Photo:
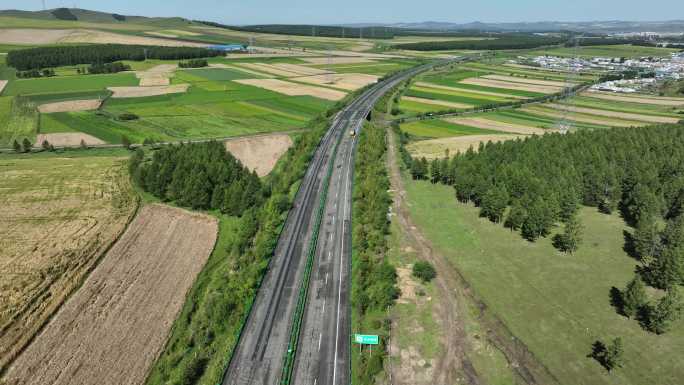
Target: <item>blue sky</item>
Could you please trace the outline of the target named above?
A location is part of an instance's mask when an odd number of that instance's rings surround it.
[[[433,21],[466,22],[476,21],[497,22],[536,21],[548,20],[559,21],[634,20],[659,20],[684,19],[684,0],[656,0],[648,2],[629,0],[493,0],[486,1],[468,0],[274,0],[68,0],[45,0],[48,8],[63,7],[76,7],[132,15],[157,16],[178,16],[236,24],[273,23],[344,23],[367,22],[408,22]],[[21,9],[34,10],[42,8],[42,0],[0,0],[0,9]]]

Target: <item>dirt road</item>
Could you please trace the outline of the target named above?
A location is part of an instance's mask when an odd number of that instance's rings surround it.
[[[96,384],[141,384],[165,343],[172,324],[185,300],[185,295],[213,249],[217,234],[217,221],[211,217],[161,205],[151,205],[143,208],[122,237],[106,255],[84,284],[60,310],[34,341],[17,359],[7,372],[6,381],[10,385],[27,384],[77,385]]]

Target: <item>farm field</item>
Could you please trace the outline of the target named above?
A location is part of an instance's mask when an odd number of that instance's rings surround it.
[[[120,143],[123,134],[135,143],[139,143],[146,139],[164,141],[206,138],[219,138],[269,132],[303,129],[314,116],[328,108],[331,102],[307,96],[297,96],[285,98],[275,92],[236,83],[231,80],[210,80],[217,79],[234,78],[241,75],[230,69],[180,71],[173,81],[189,82],[189,92],[138,98],[112,98],[107,100],[99,112],[65,112],[42,115],[40,133],[82,132],[109,143]],[[128,121],[121,121],[116,118],[124,113],[135,114],[139,119]]]
[[[458,136],[471,135],[498,134],[497,130],[489,130],[450,122],[438,119],[426,120],[408,123],[401,126],[401,130],[416,138],[441,138]]]
[[[250,137],[233,139],[225,142],[226,149],[234,156],[241,161],[243,165],[249,169],[255,171],[261,178],[271,172],[280,158],[293,144],[292,138],[286,134],[273,134],[271,135],[259,135]]]
[[[612,286],[622,287],[633,275],[636,262],[623,251],[624,238],[623,231],[629,231],[620,216],[600,214],[593,208],[581,209],[580,218],[585,227],[584,244],[574,255],[560,253],[552,246],[550,237],[531,244],[505,228],[479,217],[477,207],[457,202],[450,187],[406,180],[407,196],[412,217],[437,249],[462,273],[477,295],[531,351],[562,384],[645,384],[657,379],[658,384],[677,384],[684,374],[678,353],[684,349],[684,321],[680,320],[665,338],[645,331],[636,323],[619,316],[610,305],[609,293]],[[594,340],[611,338],[621,336],[625,344],[624,367],[609,373],[588,356]]]
[[[610,46],[599,46],[579,47],[575,53],[575,48],[559,48],[547,49],[529,52],[528,55],[541,55],[564,56],[573,56],[577,55],[581,57],[626,57],[631,58],[649,56],[659,56],[661,57],[668,56],[673,52],[677,52],[677,49],[635,46],[629,45],[612,45]]]
[[[10,367],[5,378],[8,384],[28,383],[87,384],[97,377],[110,384],[142,383],[166,342],[172,324],[184,302],[186,293],[203,267],[214,246],[218,230],[217,221],[212,217],[162,205],[151,205],[143,208],[121,238],[106,255],[78,291],[65,304],[41,333]]]
[[[121,73],[117,74],[92,75],[61,77],[29,79],[19,79],[10,81],[3,94],[10,96],[39,94],[92,91],[104,90],[108,87],[117,86],[138,86],[138,80],[133,73]]]
[[[97,263],[101,254],[116,240],[135,211],[136,202],[126,169],[126,158],[107,153],[102,156],[78,156],[49,154],[45,156],[0,156],[0,178],[3,182],[0,197],[4,209],[0,215],[0,282],[0,345],[0,371],[34,335]]]

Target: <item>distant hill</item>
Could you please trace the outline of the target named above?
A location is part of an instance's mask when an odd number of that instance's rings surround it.
[[[114,13],[110,13],[74,8],[58,8],[41,11],[1,10],[0,11],[0,17],[9,17],[33,19],[75,21],[94,23],[122,23],[139,24],[164,27],[183,26],[193,24],[192,21],[179,17],[163,18],[121,15]]]

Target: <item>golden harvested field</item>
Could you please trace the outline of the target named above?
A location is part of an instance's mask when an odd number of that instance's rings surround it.
[[[87,100],[79,100],[67,101],[43,104],[38,107],[38,111],[42,113],[69,112],[80,111],[94,110],[99,108],[102,102],[101,100],[97,99],[91,99]]]
[[[323,57],[315,57],[313,58],[305,58],[301,59],[309,63],[315,65],[323,65],[330,64],[334,65],[343,64],[352,64],[371,63],[375,63],[374,59],[362,57],[329,57],[331,58]]]
[[[602,125],[610,127],[631,127],[649,125],[645,122],[631,121],[593,115],[586,115],[570,112],[567,116],[568,119],[573,121],[591,124]],[[566,114],[562,111],[554,109],[548,109],[541,106],[524,107],[520,109],[520,111],[527,112],[535,115],[559,119],[566,117]]]
[[[256,171],[259,176],[264,176],[271,172],[282,155],[292,146],[293,142],[290,136],[285,134],[274,134],[272,135],[262,135],[235,139],[226,141],[226,148],[230,153],[241,161],[248,169]]]
[[[415,85],[421,87],[427,87],[431,88],[457,92],[466,92],[472,94],[500,97],[511,99],[529,99],[528,97],[488,91],[476,90],[471,89],[448,86],[441,85],[433,83],[423,82],[416,82]]]
[[[77,288],[102,254],[122,232],[135,210],[136,199],[129,182],[125,159],[112,157],[43,158],[13,157],[1,157],[0,162],[0,204],[3,208],[0,214],[0,317],[0,372],[29,341],[73,290]]]
[[[565,109],[571,112],[581,113],[585,114],[609,117],[653,123],[677,123],[680,119],[672,117],[648,115],[633,113],[629,113],[613,111],[598,109],[569,106],[553,103],[548,103],[543,106],[561,110]]]
[[[465,84],[506,89],[551,94],[561,91],[563,87],[517,83],[513,82],[481,78],[469,78],[460,82]]]
[[[459,117],[457,118],[447,118],[446,121],[462,125],[483,129],[494,130],[504,132],[519,134],[530,135],[534,134],[541,135],[552,131],[540,128],[509,123],[502,122],[481,117],[475,117],[471,118],[465,117]]]
[[[506,141],[525,137],[520,135],[508,135],[503,134],[499,135],[469,135],[418,141],[411,143],[406,147],[413,157],[419,158],[424,157],[429,160],[443,158],[447,151],[452,155],[460,152],[464,152],[471,148],[477,150],[481,143]]]
[[[473,108],[474,105],[463,103],[459,103],[440,100],[431,99],[416,97],[406,96],[402,96],[402,100],[432,105],[448,107],[453,108],[464,109]]]
[[[277,79],[243,79],[234,81],[239,83],[259,87],[287,95],[292,96],[308,95],[328,100],[337,101],[342,99],[346,96],[345,92],[335,90],[326,88],[307,85],[290,82]]]
[[[166,86],[170,84],[170,79],[173,75],[174,71],[179,67],[175,64],[162,64],[151,68],[145,71],[136,71],[136,77],[141,80],[139,84],[141,87],[156,86]]]
[[[218,225],[215,218],[162,205],[151,205],[143,208],[121,238],[107,254],[78,291],[64,305],[46,327],[10,367],[6,375],[8,385],[31,384],[75,385],[98,384],[141,384],[164,345],[171,327],[184,302],[186,294],[212,251],[216,240]]]
[[[666,106],[684,106],[684,98],[669,98],[653,97],[646,95],[635,95],[617,94],[587,91],[582,94],[584,96],[606,100],[619,101]]]
[[[78,29],[3,29],[0,35],[0,44],[26,44],[30,45],[37,44],[78,43],[121,44],[172,46],[181,46],[204,47],[208,44],[193,43],[176,40],[120,34],[96,30]]]
[[[161,86],[117,87],[108,87],[108,90],[113,92],[112,98],[124,98],[141,97],[156,96],[175,93],[185,93],[189,87],[189,84],[175,84],[177,85]]]
[[[495,80],[506,81],[516,83],[530,84],[537,85],[548,86],[563,87],[567,86],[565,82],[557,81],[543,80],[528,78],[517,76],[493,75],[484,75],[483,78]]]
[[[80,146],[82,141],[87,145],[94,145],[107,144],[100,139],[87,134],[74,132],[75,133],[60,133],[42,134],[38,134],[34,147],[41,147],[43,142],[46,140],[54,146],[61,147],[75,147]]]
[[[299,82],[309,83],[313,84],[333,87],[353,91],[377,82],[378,76],[373,75],[349,73],[335,74],[329,73],[331,74],[308,76],[293,79]]]

